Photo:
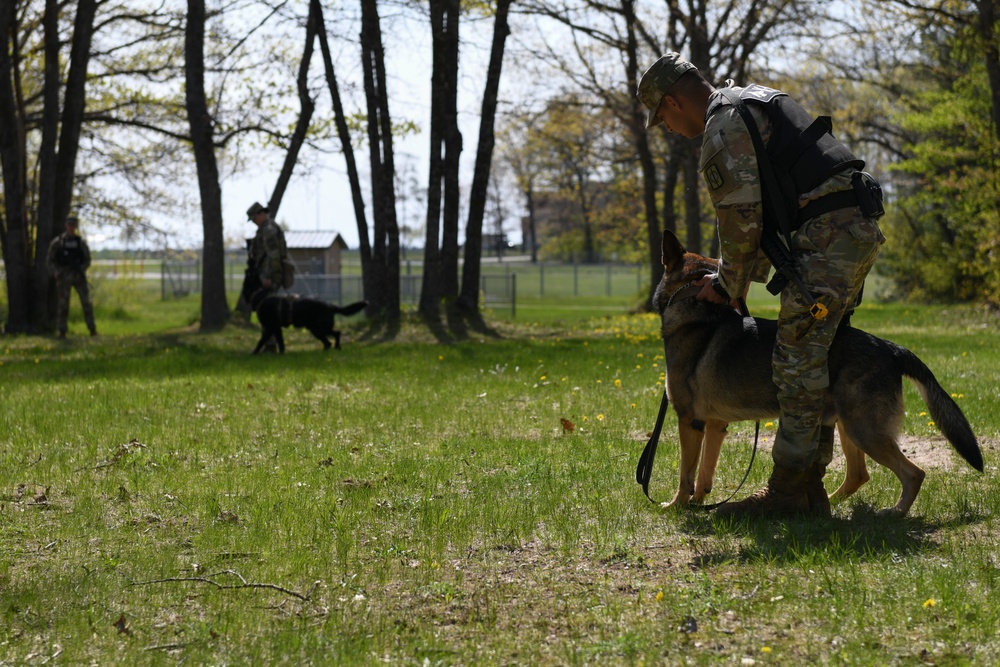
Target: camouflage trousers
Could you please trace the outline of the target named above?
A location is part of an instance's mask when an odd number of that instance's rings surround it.
[[[86,324],[91,333],[96,333],[96,328],[92,303],[90,298],[89,289],[85,273],[81,271],[64,270],[56,280],[57,294],[57,324],[58,332],[63,336],[67,331],[67,322],[71,290],[75,288],[79,296]]]
[[[829,316],[819,321],[809,313],[810,304],[798,287],[790,283],[781,293],[777,338],[772,360],[773,380],[777,386],[780,410],[779,425],[772,453],[775,464],[799,470],[807,468],[814,462],[826,466],[832,459],[833,438],[820,439],[824,405],[829,385],[828,352],[842,318],[854,305],[865,279],[885,239],[875,222],[862,217],[856,207],[830,212],[807,221],[792,237],[792,250],[800,276],[814,298],[828,308]]]

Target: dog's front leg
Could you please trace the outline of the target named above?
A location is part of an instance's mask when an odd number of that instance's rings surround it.
[[[695,502],[701,502],[707,494],[711,492],[723,441],[727,432],[728,422],[710,419],[705,422],[704,431],[704,437],[701,461],[692,499]]]
[[[695,490],[695,477],[701,453],[704,431],[695,428],[690,418],[681,418],[679,425],[680,456],[679,475],[679,484],[677,493],[673,499],[663,506],[687,506]]]

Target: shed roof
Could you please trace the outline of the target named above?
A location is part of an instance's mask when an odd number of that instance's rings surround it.
[[[336,244],[340,245],[341,249],[347,249],[347,245],[338,232],[331,230],[301,231],[290,231],[284,233],[286,245],[289,249],[327,249],[332,247]]]

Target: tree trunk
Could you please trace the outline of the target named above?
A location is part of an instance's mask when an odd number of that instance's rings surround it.
[[[447,302],[452,303],[458,298],[458,236],[460,209],[460,157],[463,147],[463,140],[458,124],[457,98],[458,94],[460,0],[445,0],[445,32],[444,39],[446,84],[444,106],[444,144],[445,148],[444,165],[444,197],[442,217],[441,270],[441,288]]]
[[[0,165],[3,170],[5,215],[0,230],[8,294],[8,309],[5,333],[24,333],[29,330],[28,307],[29,286],[27,213],[24,120],[19,111],[14,83],[17,69],[11,55],[18,51],[10,46],[17,31],[15,2],[0,3],[0,90]]]
[[[533,264],[537,263],[538,259],[537,251],[538,249],[536,229],[536,210],[534,198],[533,180],[529,180],[528,184],[525,189],[526,204],[528,211],[528,220],[530,243],[530,257]]]
[[[637,152],[642,173],[644,207],[648,240],[648,259],[650,271],[650,279],[644,304],[644,310],[652,311],[652,300],[663,273],[661,258],[661,244],[662,236],[657,205],[657,181],[656,168],[650,147],[648,134],[645,128],[646,115],[644,108],[635,93],[639,76],[638,68],[638,47],[636,35],[636,18],[633,0],[622,0],[622,12],[627,33],[626,46],[626,94],[631,103],[628,127]]]
[[[375,305],[379,315],[392,325],[397,325],[400,319],[399,262],[399,233],[395,210],[393,144],[386,86],[384,53],[376,0],[362,0],[362,25],[361,36],[363,76],[368,113],[368,130],[372,180],[373,216],[374,225],[373,242],[373,292],[377,301]]]
[[[430,145],[428,170],[427,207],[425,225],[424,263],[419,308],[420,315],[427,321],[435,320],[440,316],[441,283],[440,278],[440,228],[443,162],[443,140],[444,128],[443,107],[445,80],[443,61],[444,60],[443,33],[444,0],[430,0],[429,8],[432,36],[432,57],[430,119]]]
[[[993,125],[996,138],[1000,141],[1000,47],[996,30],[997,12],[997,0],[978,0],[976,4],[978,12],[978,30],[984,46],[984,59],[991,95],[991,104]]]
[[[297,76],[297,85],[300,104],[300,112],[283,165],[276,184],[268,203],[269,212],[272,217],[276,216],[288,184],[298,161],[298,156],[306,137],[314,110],[314,104],[308,90],[308,72],[314,50],[318,7],[318,2],[310,2],[309,14],[307,20],[304,50]]]
[[[470,199],[461,290],[458,306],[465,311],[478,314],[482,248],[482,231],[492,159],[495,142],[495,123],[499,85],[506,39],[510,32],[507,20],[511,0],[497,0],[493,38],[481,113],[481,122]]]
[[[315,12],[317,33],[323,57],[325,74],[332,100],[336,127],[344,155],[351,193],[359,239],[359,251],[361,262],[364,293],[370,304],[374,303],[372,277],[375,272],[373,267],[372,252],[359,173],[351,141],[350,131],[346,119],[333,64],[320,0],[310,0],[311,10]],[[369,305],[369,315],[376,311]]]
[[[700,175],[697,168],[700,142],[700,138],[684,141],[685,147],[681,167],[683,176],[684,190],[683,198],[685,210],[684,216],[686,231],[685,247],[688,251],[701,254],[702,250],[702,244],[700,198]]]
[[[91,51],[97,0],[81,0],[78,4],[66,86],[58,155],[55,204],[56,202],[55,219],[57,225],[64,221],[70,212],[75,175],[75,168],[86,101],[86,81]]]
[[[214,331],[222,328],[228,320],[230,314],[225,292],[224,257],[221,194],[218,171],[214,148],[213,121],[208,110],[204,78],[204,35],[206,19],[204,0],[188,0],[188,13],[185,34],[185,65],[186,105],[197,172],[201,202],[203,233],[201,324],[200,331]]]
[[[60,63],[59,7],[57,0],[46,0],[43,18],[44,40],[43,105],[39,151],[38,186],[36,222],[35,258],[32,273],[29,319],[33,330],[43,332],[53,332],[56,301],[54,283],[50,278],[46,260],[48,246],[57,232],[58,225],[55,219],[55,206],[57,147],[59,129],[61,72]]]
[[[43,120],[39,174],[39,186],[33,273],[32,278],[30,312],[31,328],[36,331],[52,331],[54,326],[55,292],[49,277],[46,260],[49,243],[61,230],[72,204],[76,162],[86,104],[86,81],[90,58],[97,4],[96,0],[82,0],[77,4],[68,73],[64,96],[61,123],[59,117],[60,60],[59,55],[58,2],[47,0],[45,16],[45,66]],[[56,141],[60,149],[55,153]]]

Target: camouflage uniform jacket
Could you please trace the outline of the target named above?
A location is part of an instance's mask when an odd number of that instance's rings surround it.
[[[87,243],[81,236],[65,232],[52,240],[49,246],[46,258],[46,265],[49,272],[54,275],[58,272],[65,272],[70,269],[81,273],[85,272],[91,264],[91,255]]]
[[[283,270],[283,261],[287,256],[287,248],[283,232],[271,219],[259,227],[252,242],[250,251],[252,260],[261,280],[270,279],[273,288],[280,288],[282,284]]]
[[[720,249],[719,281],[731,296],[741,296],[751,281],[766,282],[771,268],[770,262],[760,248],[760,238],[763,227],[762,191],[757,159],[752,139],[742,118],[720,92],[716,91],[709,98],[699,169],[705,179],[717,215]],[[826,180],[813,190],[800,196],[799,207],[829,193],[850,189],[852,169],[846,169]],[[766,146],[772,132],[772,124],[765,110],[756,104],[747,104]],[[742,88],[732,87],[738,93]]]

